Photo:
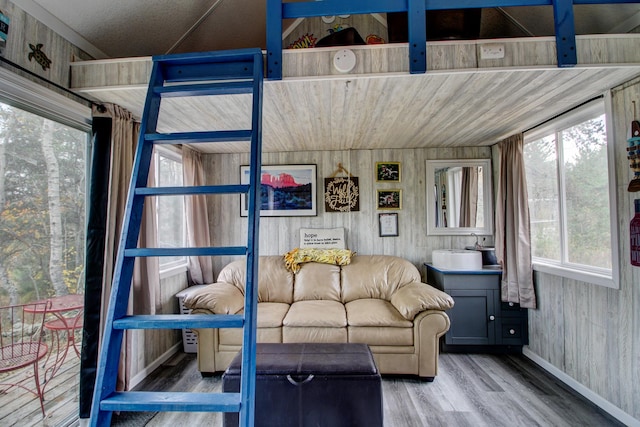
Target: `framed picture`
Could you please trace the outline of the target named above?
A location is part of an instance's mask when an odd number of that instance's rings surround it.
[[[398,236],[398,213],[379,213],[379,237],[389,237]]]
[[[398,210],[402,208],[402,190],[396,189],[391,190],[377,190],[377,208],[380,209]]]
[[[401,162],[376,162],[376,182],[401,182]]]
[[[317,216],[317,197],[316,164],[306,164],[304,165],[263,165],[261,169],[261,198],[260,216]],[[241,197],[241,216],[248,216],[248,195],[244,193]],[[249,180],[249,166],[240,166],[241,184],[247,184]]]

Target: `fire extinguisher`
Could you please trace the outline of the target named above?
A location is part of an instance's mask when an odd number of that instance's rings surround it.
[[[635,215],[632,219],[630,223],[630,248],[631,264],[635,266],[640,266],[640,199],[635,199],[634,202],[635,211]]]

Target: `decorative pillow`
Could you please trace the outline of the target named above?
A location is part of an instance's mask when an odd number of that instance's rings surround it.
[[[301,267],[300,264],[307,262],[316,262],[337,265],[345,265],[349,264],[354,253],[347,249],[327,249],[305,248],[296,248],[283,255],[285,263],[287,269],[295,273],[299,271]]]

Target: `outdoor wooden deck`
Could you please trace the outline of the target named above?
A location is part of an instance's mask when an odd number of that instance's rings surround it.
[[[63,427],[77,423],[78,411],[78,392],[80,361],[72,349],[57,374],[50,380],[45,389],[45,406],[46,418],[42,416],[39,400],[35,395],[20,388],[15,387],[6,392],[0,392],[0,426],[7,427],[12,426],[27,427],[32,426]],[[3,377],[0,382],[10,381],[17,376],[25,377],[26,371],[22,370]],[[24,384],[31,388],[35,387],[32,378]]]

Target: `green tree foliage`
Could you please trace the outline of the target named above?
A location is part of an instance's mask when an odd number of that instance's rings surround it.
[[[67,292],[76,293],[84,270],[85,188],[85,155],[87,135],[83,132],[55,122],[52,128],[51,145],[59,167],[60,211],[62,234],[61,238],[62,250],[62,275],[64,283],[57,288],[52,284],[49,264],[51,243],[49,215],[48,179],[41,138],[45,119],[41,117],[4,104],[0,104],[0,163],[5,171],[0,177],[2,193],[0,211],[0,265],[6,273],[5,279],[0,282],[2,302],[15,301],[16,297],[23,302],[44,298]]]
[[[609,201],[606,129],[604,115],[568,128],[556,134],[532,142],[525,147],[525,163],[527,167],[527,185],[532,228],[533,256],[597,267],[611,268],[610,208]],[[568,258],[564,259],[561,250],[561,229],[566,228]],[[566,224],[561,224],[562,219],[560,215],[561,195],[563,195]]]
[[[564,150],[565,183],[566,193],[569,261],[581,264],[610,268],[611,252],[607,149],[605,122],[603,117],[591,120],[565,130],[562,134]]]

